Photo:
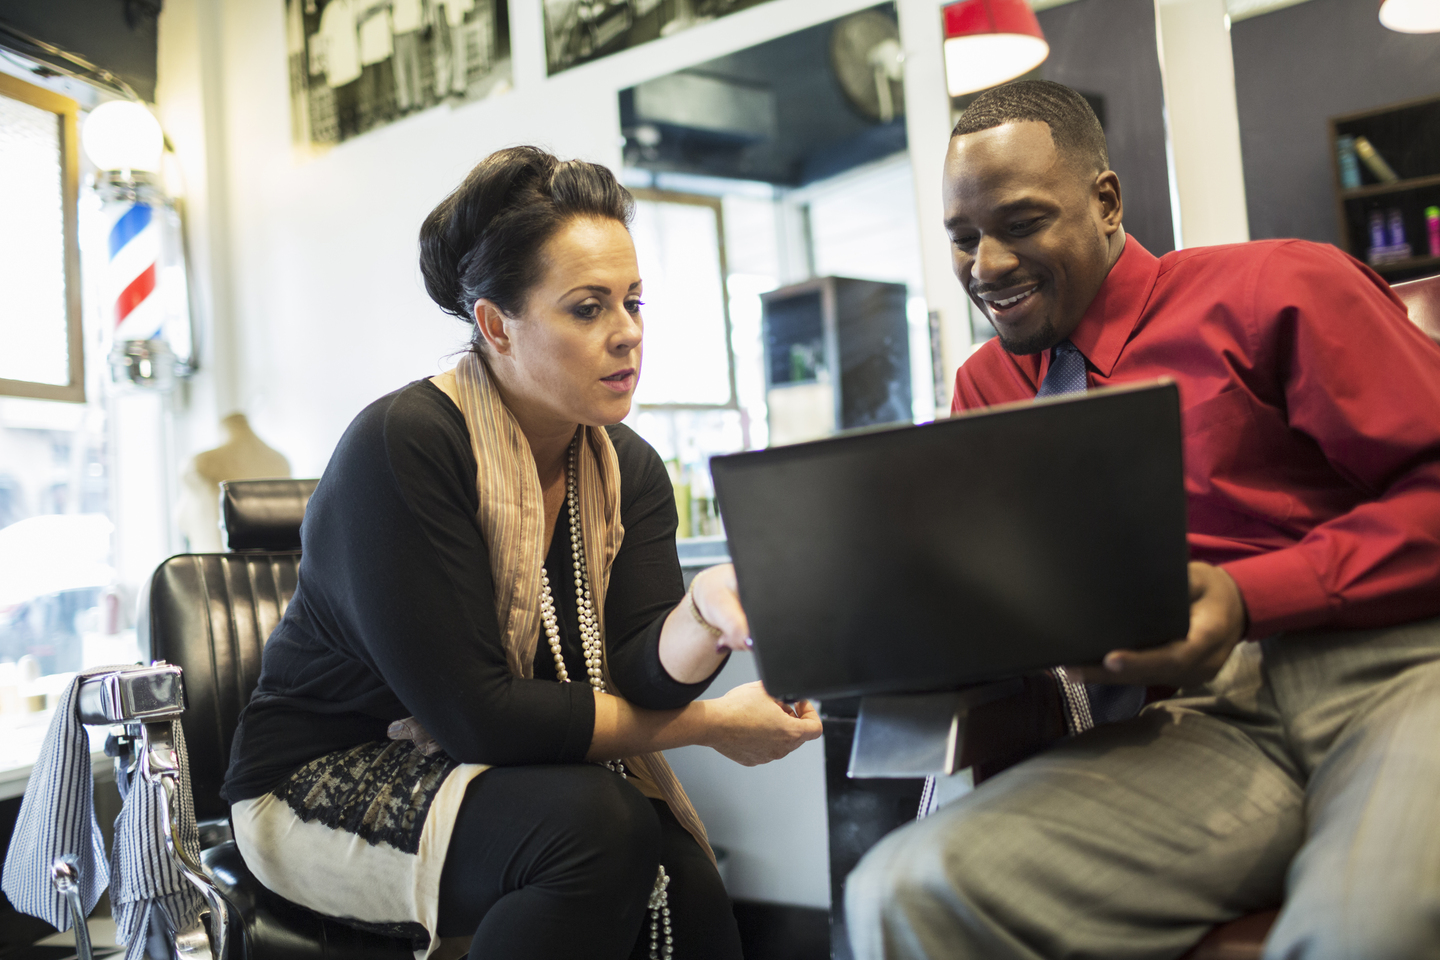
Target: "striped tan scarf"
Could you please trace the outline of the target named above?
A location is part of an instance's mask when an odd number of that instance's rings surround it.
[[[477,464],[478,521],[489,550],[495,588],[497,612],[509,668],[515,676],[530,678],[541,628],[540,579],[545,553],[543,495],[533,454],[518,424],[492,382],[486,365],[474,352],[466,352],[455,370],[458,395]],[[611,569],[624,536],[620,513],[620,477],[617,457],[608,432],[602,427],[582,426],[583,438],[576,460],[576,483],[585,561],[601,630],[603,674],[609,694],[620,696],[609,676],[604,611]],[[654,787],[676,817],[713,860],[704,825],[661,752],[652,752],[622,759],[632,776]]]

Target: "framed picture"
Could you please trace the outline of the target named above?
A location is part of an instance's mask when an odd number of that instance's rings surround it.
[[[410,114],[443,103],[479,99],[510,89],[512,78],[507,0],[285,0],[291,95],[292,137],[298,148],[322,148],[337,144]]]
[[[766,0],[544,0],[544,11],[548,72],[552,75],[569,68],[661,37],[670,35],[728,14],[757,5]]]

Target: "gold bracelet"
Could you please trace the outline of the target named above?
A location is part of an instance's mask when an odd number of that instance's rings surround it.
[[[696,622],[709,632],[713,638],[718,639],[723,635],[723,630],[706,620],[699,610],[694,598],[693,591],[687,591],[688,604],[692,615]]]

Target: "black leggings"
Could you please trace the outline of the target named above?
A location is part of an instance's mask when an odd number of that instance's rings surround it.
[[[622,778],[597,764],[570,766],[499,767],[488,770],[471,781],[457,816],[440,882],[438,933],[443,937],[472,936],[470,960],[581,957],[612,960],[649,958],[650,938],[648,900],[660,863],[672,878],[668,890],[675,955],[680,960],[740,960],[739,936],[729,899],[713,864],[663,802],[649,800]]]

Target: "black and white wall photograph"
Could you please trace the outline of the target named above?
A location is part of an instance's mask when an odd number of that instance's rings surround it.
[[[567,69],[658,38],[672,35],[731,13],[757,5],[766,0],[544,0],[545,27],[548,73],[552,75]]]
[[[482,99],[509,89],[512,81],[507,0],[285,0],[290,77],[292,138],[298,148],[325,148],[419,111],[447,102]]]

